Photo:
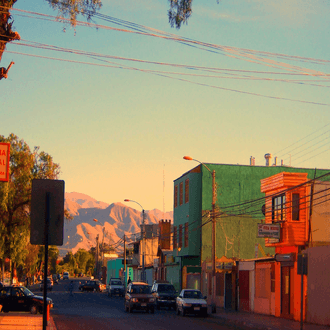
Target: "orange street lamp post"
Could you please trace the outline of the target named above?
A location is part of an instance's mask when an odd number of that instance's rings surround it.
[[[216,197],[216,185],[215,178],[216,174],[215,170],[211,171],[205,164],[197,160],[192,158],[189,156],[184,156],[183,159],[188,160],[192,160],[197,162],[204,166],[211,174],[212,176],[212,302],[211,300],[212,313],[216,313],[216,302],[215,297],[216,287],[215,289],[216,283],[216,273],[215,269],[216,249],[216,217],[215,213]]]
[[[142,281],[146,281],[145,270],[145,232],[144,228],[145,222],[145,211],[141,204],[133,200],[127,199],[123,200],[126,202],[133,202],[139,205],[142,209],[142,227],[141,231],[142,241],[142,270],[141,279]]]

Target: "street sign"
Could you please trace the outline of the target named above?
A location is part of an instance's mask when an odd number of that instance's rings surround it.
[[[0,181],[8,181],[9,179],[9,170],[10,150],[10,143],[0,143]]]
[[[45,245],[45,232],[47,213],[47,198],[49,198],[48,202],[49,206],[49,217],[48,244],[62,246],[63,242],[64,212],[64,181],[60,180],[38,179],[34,179],[32,182],[31,211],[31,221],[30,240],[31,244],[41,245]]]
[[[260,238],[269,238],[280,239],[280,224],[258,224],[258,232],[257,237]]]

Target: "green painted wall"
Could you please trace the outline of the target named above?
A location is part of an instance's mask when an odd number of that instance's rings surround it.
[[[179,264],[174,264],[172,265],[167,265],[166,270],[166,278],[170,283],[174,285],[175,288],[178,292],[180,289],[180,268]]]
[[[264,203],[262,199],[264,195],[260,190],[260,180],[281,172],[297,172],[308,173],[308,179],[314,178],[315,169],[309,169],[285,167],[281,166],[254,166],[236,165],[206,164],[211,171],[216,170],[217,198],[216,204],[224,214],[217,218],[216,231],[216,257],[220,258],[224,255],[229,258],[234,257],[242,259],[249,259],[255,257],[255,244],[260,243],[266,254],[274,255],[274,248],[265,248],[264,242],[264,238],[257,238],[257,224],[265,217],[262,213],[261,208]],[[208,170],[201,165],[202,177],[202,210],[210,210],[212,207],[212,177]],[[211,258],[212,236],[212,221],[210,223],[202,227],[202,245],[201,249],[202,253],[201,258],[202,262],[207,258]],[[329,172],[329,170],[316,170],[316,177]],[[247,202],[261,198],[261,200],[252,204]],[[238,207],[229,207],[237,204],[242,204]]]
[[[257,238],[257,225],[264,217],[261,210],[264,195],[260,190],[260,180],[281,172],[308,173],[308,179],[314,178],[315,169],[296,168],[281,166],[259,166],[212,164],[205,164],[211,171],[216,170],[217,198],[216,204],[219,211],[224,212],[217,220],[216,229],[216,256],[219,258],[223,256],[245,259],[255,258],[255,244],[259,243],[267,254],[273,255],[275,252],[274,248],[265,248],[264,238]],[[174,254],[180,256],[199,256],[201,261],[211,257],[212,237],[212,221],[206,224],[211,218],[203,212],[212,209],[212,175],[203,165],[199,165],[191,171],[184,174],[174,181],[174,186],[183,182],[183,188],[185,180],[189,177],[189,203],[184,203],[185,198],[183,194],[183,205],[179,206],[179,188],[178,192],[178,207],[174,208],[174,226],[184,225],[185,222],[189,221],[189,248],[183,248],[179,251],[175,250]],[[316,177],[330,172],[326,169],[322,170],[318,169],[315,175]],[[233,209],[232,205],[241,205]],[[254,201],[260,199],[252,204],[248,201]],[[262,256],[259,250],[258,255]],[[319,180],[329,180],[325,178]]]
[[[189,202],[185,204],[185,196],[183,193],[183,205],[179,206],[179,192],[178,195],[178,206],[174,212],[174,225],[177,226],[177,232],[179,235],[179,225],[182,224],[184,229],[184,225],[187,221],[189,223],[188,227],[189,231],[189,242],[188,247],[184,247],[184,230],[182,239],[183,245],[181,251],[177,251],[176,255],[181,256],[200,256],[201,240],[201,232],[199,229],[200,225],[201,209],[202,201],[200,195],[202,184],[201,177],[200,173],[194,173],[188,172],[187,174],[175,181],[175,185],[180,185],[180,182],[183,182],[183,189],[185,186],[185,180],[189,178]]]

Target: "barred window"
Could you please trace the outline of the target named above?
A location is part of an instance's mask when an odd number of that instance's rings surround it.
[[[299,221],[299,217],[300,201],[300,195],[297,193],[293,193],[292,196],[292,220]]]
[[[275,197],[272,200],[272,218],[273,222],[283,221],[286,220],[286,203],[285,194],[282,194],[282,195]]]
[[[182,205],[183,203],[183,182],[180,182],[179,189],[179,205]]]
[[[174,207],[175,209],[178,205],[178,188],[177,184],[174,188]]]
[[[179,245],[178,243],[179,246],[177,247],[182,248],[182,225],[179,225]]]
[[[175,226],[173,230],[173,249],[176,249],[177,247],[177,227]]]
[[[185,182],[185,203],[188,203],[189,201],[189,179],[186,179]]]
[[[188,222],[186,222],[184,228],[184,247],[188,247],[189,238],[188,234],[189,236],[188,231]]]

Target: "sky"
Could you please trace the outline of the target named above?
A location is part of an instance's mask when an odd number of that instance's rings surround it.
[[[21,40],[8,44],[0,65],[6,67],[14,60],[7,79],[0,80],[0,135],[8,136],[11,132],[26,141],[31,148],[35,146],[50,154],[61,167],[60,179],[65,181],[65,192],[80,192],[109,204],[130,199],[139,203],[145,210],[154,209],[169,211],[173,209],[173,181],[198,164],[192,161],[182,160],[185,155],[206,163],[236,164],[249,165],[251,156],[255,157],[255,165],[265,165],[264,154],[269,153],[291,166],[313,168],[330,168],[330,69],[330,3],[323,0],[292,0],[288,1],[234,0],[193,0],[192,15],[187,24],[179,30],[170,27],[167,16],[169,2],[165,0],[104,0],[99,16],[91,21],[99,27],[78,24],[75,30],[53,18],[56,14],[45,1],[18,0],[12,12],[14,30],[20,34]],[[129,203],[132,208],[140,209],[140,205]],[[79,21],[87,22],[79,16]],[[124,21],[124,25],[115,24]]]

